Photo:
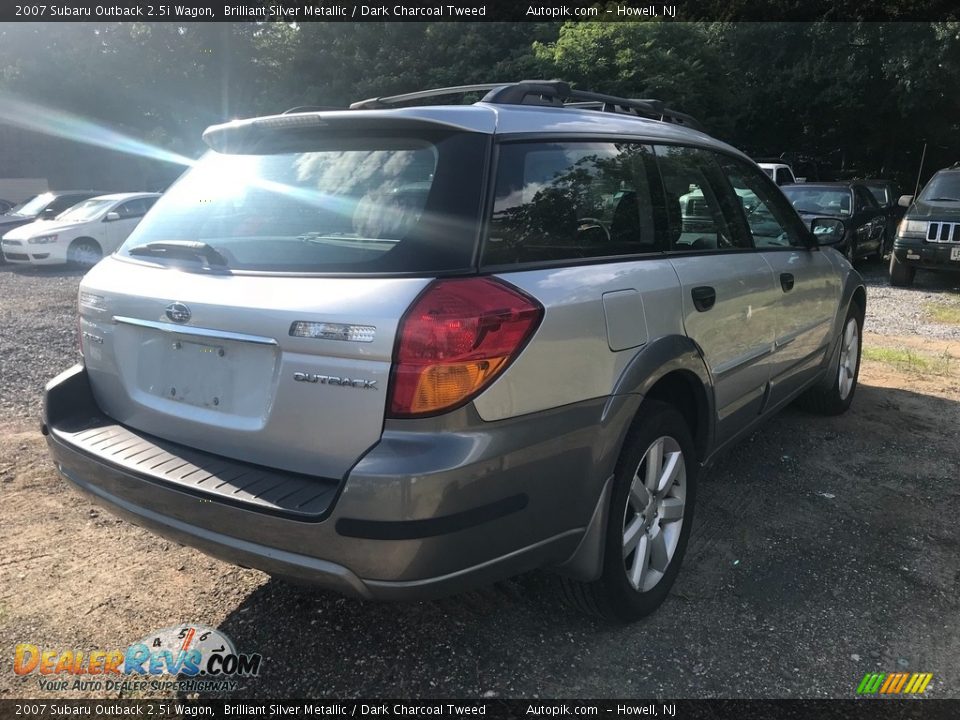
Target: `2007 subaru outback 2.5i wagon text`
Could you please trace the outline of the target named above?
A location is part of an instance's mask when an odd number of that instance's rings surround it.
[[[856,390],[865,295],[861,278],[835,250],[816,246],[832,221],[811,233],[771,180],[741,153],[690,127],[696,122],[653,101],[634,101],[577,91],[558,81],[528,82],[441,90],[356,103],[351,110],[297,113],[233,122],[206,130],[211,152],[161,198],[119,251],[98,264],[81,282],[79,301],[83,361],[47,386],[44,428],[58,468],[69,480],[132,521],[227,560],[367,598],[406,598],[453,592],[538,567],[556,567],[573,599],[587,609],[626,620],[645,615],[663,601],[678,571],[690,531],[698,473],[720,451],[797,397],[823,414],[844,412]],[[414,106],[422,97],[486,92],[476,105]],[[703,200],[696,227],[684,227],[679,199],[692,193]]]

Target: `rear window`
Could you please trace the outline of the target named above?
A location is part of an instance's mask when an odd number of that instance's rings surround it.
[[[134,255],[141,260],[165,262],[162,253],[143,253],[152,245],[183,241],[204,243],[215,250],[231,270],[324,273],[431,272],[469,268],[476,240],[479,199],[485,157],[481,136],[458,135],[432,138],[339,138],[303,151],[262,154],[227,154],[210,152],[163,196],[124,244],[120,255]]]

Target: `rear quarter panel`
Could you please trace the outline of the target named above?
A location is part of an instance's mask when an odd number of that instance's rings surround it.
[[[481,417],[486,421],[498,420],[610,395],[631,359],[654,339],[673,334],[684,335],[680,313],[681,299],[678,278],[669,261],[657,257],[633,261],[502,273],[500,277],[531,295],[543,304],[545,312],[541,326],[518,358],[474,403]],[[635,291],[639,296],[635,299],[621,291]],[[636,329],[633,341],[629,339],[632,327]]]

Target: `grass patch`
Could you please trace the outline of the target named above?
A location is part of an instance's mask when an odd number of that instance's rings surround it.
[[[939,323],[960,325],[960,304],[951,302],[926,302],[924,309],[931,319]]]
[[[936,355],[922,353],[907,349],[882,347],[864,347],[862,351],[862,358],[893,366],[900,370],[925,374],[950,375],[953,367],[952,363],[957,359],[947,353]]]

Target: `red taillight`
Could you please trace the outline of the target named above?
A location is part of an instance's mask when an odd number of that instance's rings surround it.
[[[393,417],[407,417],[434,413],[463,404],[489,384],[517,356],[538,326],[543,316],[543,307],[508,284],[493,278],[435,280],[421,295],[400,322],[389,395],[388,414]]]

